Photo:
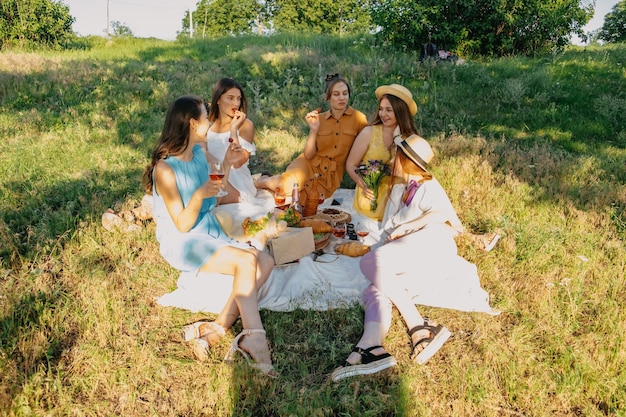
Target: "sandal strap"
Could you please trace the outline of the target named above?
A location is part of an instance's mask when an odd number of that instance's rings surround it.
[[[372,354],[371,351],[378,348],[384,348],[380,345],[376,345],[365,349],[355,346],[351,351],[357,353],[361,356],[361,364],[368,364],[375,361],[391,356],[386,350],[385,353],[377,355]],[[347,360],[343,366],[352,366],[355,364],[350,364]]]
[[[438,324],[434,326],[430,323],[428,318],[424,318],[424,324],[422,325],[415,326],[408,331],[408,335],[411,336],[415,333],[421,330],[428,330],[433,334],[435,334],[439,332],[443,327],[442,325]]]
[[[266,334],[266,331],[263,329],[243,329],[240,333],[241,336],[249,335],[257,333]]]

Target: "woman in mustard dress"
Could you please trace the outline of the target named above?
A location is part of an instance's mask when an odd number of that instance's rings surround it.
[[[351,90],[347,80],[337,74],[326,77],[325,99],[329,103],[330,109],[321,113],[315,110],[306,114],[305,119],[310,129],[303,153],[293,160],[282,174],[271,176],[261,176],[256,182],[256,187],[274,192],[278,188],[284,192],[290,193],[295,182],[300,185],[300,200],[306,202],[307,184],[317,173],[318,179],[318,190],[329,198],[340,185],[344,172],[346,159],[356,137],[367,124],[366,116],[349,105]]]
[[[356,187],[354,199],[354,208],[358,213],[376,220],[382,220],[389,193],[389,186],[392,178],[390,174],[383,178],[377,190],[370,189],[359,172],[358,166],[367,164],[371,161],[378,161],[392,166],[395,153],[394,137],[405,137],[418,134],[413,116],[417,113],[417,105],[413,99],[410,91],[401,85],[392,84],[378,87],[375,92],[379,102],[378,110],[371,125],[365,127],[356,138],[346,162],[346,172],[355,181]],[[376,199],[376,204],[371,203]]]

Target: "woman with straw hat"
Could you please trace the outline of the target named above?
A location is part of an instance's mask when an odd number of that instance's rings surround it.
[[[378,109],[371,124],[363,129],[356,139],[346,161],[346,172],[355,182],[356,186],[353,206],[357,212],[373,219],[379,220],[383,217],[391,176],[384,176],[378,185],[368,184],[363,174],[382,164],[388,165],[392,162],[395,151],[394,136],[407,137],[417,134],[417,129],[413,117],[417,112],[417,105],[413,99],[411,92],[404,86],[397,84],[379,86],[375,92],[378,102]]]
[[[364,332],[344,364],[332,373],[333,382],[356,375],[376,373],[396,365],[396,361],[381,345],[391,325],[392,313],[392,303],[398,309],[407,327],[412,348],[411,358],[418,364],[424,364],[441,348],[451,334],[448,329],[421,316],[412,299],[419,290],[453,278],[461,280],[478,280],[476,267],[458,255],[454,237],[464,229],[444,189],[429,171],[429,165],[434,155],[432,149],[426,140],[416,135],[412,135],[404,139],[398,136],[395,140],[397,150],[392,170],[393,184],[382,222],[383,231],[382,244],[363,256],[360,262],[361,271],[371,283],[364,292],[363,301],[365,308]]]

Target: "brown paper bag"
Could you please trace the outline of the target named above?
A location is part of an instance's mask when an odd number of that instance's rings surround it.
[[[314,237],[311,226],[304,228],[288,228],[284,231],[276,238],[270,239],[268,243],[269,252],[274,258],[276,266],[295,261],[311,253],[315,250]]]

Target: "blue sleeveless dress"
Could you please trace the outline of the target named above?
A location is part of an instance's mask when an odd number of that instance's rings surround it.
[[[229,245],[242,246],[226,235],[212,211],[218,200],[214,197],[204,199],[197,221],[189,232],[180,232],[176,227],[165,205],[163,198],[157,193],[155,184],[153,186],[153,211],[156,224],[156,238],[160,245],[160,253],[171,266],[181,271],[196,271],[208,261],[218,248]],[[195,190],[207,181],[209,167],[202,149],[195,144],[192,159],[187,163],[174,156],[164,159],[174,170],[177,186],[184,206],[187,206]]]

